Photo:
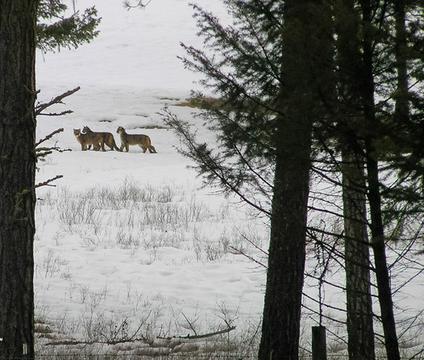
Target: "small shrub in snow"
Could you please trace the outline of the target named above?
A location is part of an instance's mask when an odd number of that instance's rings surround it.
[[[42,273],[45,278],[53,277],[54,276],[58,273],[59,273],[63,265],[66,265],[66,261],[65,261],[57,254],[52,250],[50,248],[47,253],[39,265],[36,265],[36,272],[41,273]]]
[[[138,248],[140,244],[140,241],[138,236],[134,235],[130,232],[127,232],[121,229],[117,232],[116,238],[116,242],[120,247],[125,249],[132,248]]]

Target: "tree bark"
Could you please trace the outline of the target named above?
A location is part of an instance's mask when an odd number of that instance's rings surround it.
[[[368,190],[368,197],[371,221],[371,240],[374,256],[377,285],[386,350],[388,360],[400,360],[400,355],[393,309],[393,303],[390,285],[390,278],[388,270],[385,247],[384,227],[382,217],[382,209],[379,178],[378,160],[374,142],[377,138],[378,123],[375,114],[375,101],[374,96],[375,88],[373,72],[373,51],[372,18],[373,10],[370,0],[362,0],[361,5],[363,26],[363,72],[360,77],[365,121],[365,154],[367,174]]]
[[[1,301],[0,312],[0,359],[30,358],[34,357],[34,334],[33,255],[35,188],[35,120],[34,111],[35,89],[35,32],[37,0],[0,0],[0,172],[0,297]]]
[[[395,107],[395,119],[403,123],[404,124],[408,122],[409,118],[408,89],[407,57],[407,45],[405,21],[406,21],[406,7],[405,0],[396,0],[394,3],[395,29],[396,29],[395,44],[395,52],[397,75],[397,86],[395,100],[396,100]]]
[[[355,9],[354,0],[337,0],[334,7],[337,38],[338,87],[339,101],[338,107],[340,128],[339,140],[342,150],[343,202],[345,245],[345,258],[348,348],[349,360],[375,360],[375,352],[370,282],[370,267],[369,246],[366,204],[366,183],[363,153],[363,143],[359,141],[357,131],[358,127],[363,126],[364,117],[360,114],[361,104],[361,87],[357,81],[357,77],[363,70],[359,39],[359,17]]]
[[[378,299],[379,299],[386,351],[388,360],[400,360],[400,355],[393,308],[393,303],[390,282],[390,277],[388,269],[385,248],[384,227],[382,219],[380,188],[378,174],[378,163],[371,155],[376,152],[368,140],[366,147],[368,195],[371,219],[371,223],[372,247],[374,255],[376,279],[377,279]]]
[[[364,165],[364,160],[350,151],[344,150],[342,154],[343,167],[342,171],[343,179],[343,210],[344,216],[346,281],[348,346],[349,360],[375,360],[375,355],[372,304],[370,282],[370,268],[369,245],[367,230],[366,195],[366,189]]]
[[[271,230],[262,332],[259,354],[259,359],[298,360],[302,293],[305,261],[305,247],[311,156],[312,123],[322,116],[321,98],[320,94],[324,93],[332,57],[329,30],[328,8],[323,5],[324,1],[304,0],[291,0],[285,2],[284,22],[285,26],[282,36],[283,49],[282,62],[282,87],[279,105],[280,115],[277,122],[275,171],[271,221]]]

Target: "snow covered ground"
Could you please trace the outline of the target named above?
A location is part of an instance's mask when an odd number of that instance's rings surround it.
[[[262,307],[264,271],[244,257],[232,254],[231,246],[247,250],[252,247],[242,239],[246,235],[259,246],[266,246],[268,231],[264,220],[252,214],[235,199],[214,194],[212,189],[203,189],[189,161],[176,152],[178,142],[174,134],[166,128],[157,112],[167,105],[181,117],[192,120],[191,109],[171,106],[187,97],[197,75],[185,71],[176,55],[182,55],[178,41],[198,43],[188,1],[153,1],[146,10],[125,11],[120,1],[110,0],[96,4],[102,18],[101,33],[96,41],[75,51],[63,50],[56,54],[38,54],[37,71],[37,86],[41,91],[39,100],[44,101],[71,88],[81,85],[81,90],[65,100],[66,105],[56,110],[73,109],[74,113],[65,117],[39,117],[37,136],[42,138],[61,126],[65,130],[48,143],[73,151],[53,154],[40,164],[36,180],[41,182],[60,174],[64,177],[56,182],[56,188],[40,188],[38,192],[35,278],[37,318],[53,322],[61,332],[79,338],[92,339],[99,335],[95,330],[112,322],[118,326],[126,320],[130,333],[145,321],[143,331],[165,336],[186,334],[189,321],[200,333],[225,327],[225,320],[241,328],[258,323]],[[81,151],[72,130],[86,125],[96,131],[111,131],[119,146],[120,141],[115,129],[122,125],[130,133],[149,134],[158,154],[143,154],[139,148],[131,147],[129,153]],[[83,8],[90,6],[90,1],[78,1],[77,6]],[[202,134],[214,141],[210,134]]]
[[[60,174],[65,176],[56,182],[56,188],[43,187],[36,192],[39,199],[36,211],[37,230],[35,246],[35,261],[36,312],[38,319],[53,322],[61,332],[78,338],[93,339],[108,326],[127,323],[129,333],[141,324],[146,333],[168,336],[192,333],[191,325],[199,332],[207,332],[229,324],[235,325],[240,332],[258,324],[262,310],[265,273],[261,267],[244,257],[233,253],[232,246],[263,260],[263,256],[243,238],[248,238],[256,245],[267,249],[268,227],[265,220],[241,204],[237,199],[216,194],[213,189],[202,189],[191,162],[176,152],[177,138],[164,124],[158,112],[166,105],[180,117],[194,123],[203,137],[213,142],[213,134],[208,133],[192,116],[192,109],[172,106],[188,96],[199,76],[183,69],[176,55],[184,55],[178,45],[180,41],[200,46],[187,0],[153,0],[146,10],[126,11],[118,0],[77,0],[76,5],[82,9],[95,3],[103,20],[100,28],[101,34],[93,43],[71,51],[64,49],[58,54],[38,54],[37,69],[37,86],[41,91],[39,100],[44,101],[71,88],[81,85],[81,90],[65,100],[66,105],[56,110],[73,109],[74,113],[64,117],[39,117],[37,137],[42,138],[61,126],[65,131],[48,142],[73,151],[52,154],[40,164],[36,180],[40,182]],[[81,151],[72,130],[86,125],[95,131],[111,131],[120,145],[116,130],[121,125],[131,132],[149,134],[158,154],[143,154],[137,147],[130,147],[130,153]],[[422,308],[423,287],[418,280],[409,285],[407,298],[403,297],[402,308],[411,308],[411,313]],[[327,289],[326,298],[331,304],[344,306],[344,294],[340,291]],[[227,16],[219,1],[197,1],[223,18]],[[316,297],[316,285],[308,282],[305,291]],[[309,327],[305,327],[305,346],[308,346]],[[331,276],[343,277],[338,273]]]

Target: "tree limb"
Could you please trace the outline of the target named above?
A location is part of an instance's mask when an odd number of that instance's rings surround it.
[[[48,102],[46,103],[38,103],[35,108],[35,114],[36,116],[40,115],[44,115],[46,114],[42,114],[42,111],[55,104],[63,104],[62,100],[80,90],[80,89],[79,85],[78,87],[71,90],[69,90],[62,94],[57,96]],[[64,113],[69,113],[65,111]]]
[[[47,180],[43,182],[36,184],[34,188],[36,188],[44,186],[50,186],[54,187],[57,185],[53,185],[50,183],[61,178],[63,178],[63,175],[58,175],[53,178]]]
[[[38,141],[35,145],[36,148],[38,146],[42,143],[48,140],[54,136],[55,135],[59,133],[64,131],[64,128],[60,128],[55,130],[42,139]]]
[[[173,337],[156,337],[159,339],[171,340],[172,339],[199,339],[206,338],[218,335],[224,334],[236,329],[236,326],[230,326],[228,328],[209,333],[197,335],[175,336]]]

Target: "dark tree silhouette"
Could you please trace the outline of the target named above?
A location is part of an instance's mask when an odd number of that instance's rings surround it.
[[[33,256],[35,189],[35,125],[34,102],[36,97],[35,82],[35,33],[37,0],[0,0],[0,7],[0,139],[0,297],[1,301],[0,312],[0,358],[13,359],[26,355],[31,359],[34,355],[34,337],[33,330],[34,316],[33,271]]]

